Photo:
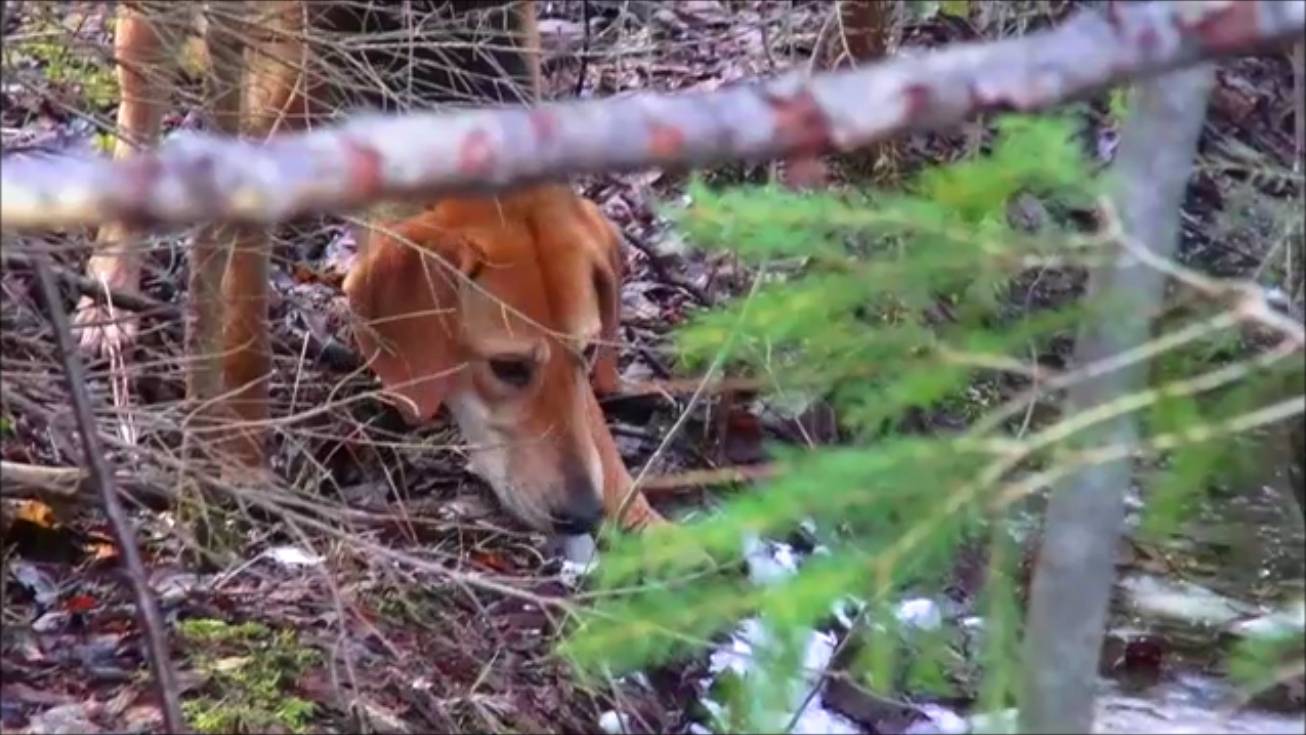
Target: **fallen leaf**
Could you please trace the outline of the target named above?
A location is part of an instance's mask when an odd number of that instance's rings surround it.
[[[160,709],[157,705],[145,704],[134,706],[127,710],[122,717],[123,730],[127,732],[147,732],[157,730],[162,725],[163,717]]]
[[[27,731],[47,735],[72,735],[76,733],[100,733],[102,729],[91,721],[86,702],[78,702],[56,706],[32,717]]]
[[[301,284],[316,283],[321,282],[322,278],[316,271],[300,263],[293,265],[292,275],[296,283]]]
[[[244,668],[250,661],[252,657],[244,656],[233,656],[216,660],[212,667],[215,672],[229,673]]]
[[[92,561],[106,561],[116,559],[118,555],[118,550],[114,544],[105,542],[93,542],[85,545],[85,550],[90,557]]]
[[[29,561],[18,559],[11,563],[10,568],[16,581],[31,591],[37,603],[43,606],[52,603],[57,595],[56,583],[47,574]]]
[[[21,682],[6,681],[0,692],[0,696],[7,700],[12,700],[28,704],[41,705],[46,706],[64,704],[74,701],[72,695],[43,688],[39,689],[27,685]]]
[[[477,563],[499,572],[504,573],[512,571],[513,567],[501,554],[491,551],[481,551],[475,550],[470,553],[471,559]]]
[[[358,713],[367,724],[371,732],[402,735],[411,731],[400,716],[393,711],[376,702],[365,699],[360,699],[355,702],[358,706]]]
[[[74,614],[88,612],[98,606],[98,601],[95,597],[85,594],[80,594],[66,598],[63,602],[63,606],[66,611]]]
[[[41,501],[28,499],[21,501],[16,511],[16,518],[23,520],[43,528],[54,528],[57,524],[53,509]]]

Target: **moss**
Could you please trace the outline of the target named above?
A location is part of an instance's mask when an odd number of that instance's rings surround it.
[[[6,49],[5,67],[11,67],[15,61],[25,58],[37,64],[46,80],[53,86],[76,90],[85,104],[98,109],[107,109],[115,104],[119,95],[118,83],[112,62],[91,52],[69,36],[69,32],[53,20],[43,20],[35,22],[30,30],[37,40],[12,45]]]
[[[209,680],[204,692],[183,702],[184,714],[197,731],[205,733],[226,733],[279,731],[304,732],[315,712],[315,704],[292,693],[293,685],[309,667],[319,662],[318,652],[300,646],[293,630],[275,631],[259,623],[250,622],[234,625],[216,619],[192,619],[181,623],[178,630],[191,646],[190,663]]]
[[[208,64],[208,51],[203,39],[196,36],[190,36],[182,43],[179,55],[179,65],[181,73],[190,79],[199,79],[203,77]]]
[[[71,87],[79,90],[84,102],[96,108],[107,108],[112,106],[118,98],[118,86],[116,76],[107,64],[102,64],[80,57],[72,52],[66,43],[57,42],[34,42],[24,48],[41,66],[45,76],[53,85]]]
[[[116,144],[117,136],[112,133],[103,132],[95,134],[94,141],[94,145],[97,150],[107,155],[112,154]]]
[[[1127,86],[1119,86],[1112,89],[1109,94],[1108,107],[1110,115],[1115,121],[1119,122],[1124,120],[1128,113],[1131,91],[1131,87]]]

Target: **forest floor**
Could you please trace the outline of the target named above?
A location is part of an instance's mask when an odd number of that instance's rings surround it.
[[[106,361],[93,362],[88,386],[106,437],[136,436],[110,445],[110,458],[143,494],[132,515],[169,628],[191,722],[212,731],[596,731],[610,726],[616,711],[638,731],[702,731],[701,682],[710,654],[598,686],[581,684],[553,651],[566,621],[547,602],[577,591],[543,537],[524,531],[495,506],[480,481],[467,473],[448,424],[396,435],[378,406],[348,399],[370,388],[370,377],[347,373],[303,351],[307,334],[328,344],[345,321],[339,286],[356,246],[339,218],[323,217],[287,233],[277,249],[273,319],[277,342],[274,415],[295,417],[278,425],[274,465],[286,485],[268,493],[322,523],[311,531],[271,512],[253,513],[228,526],[226,561],[197,565],[178,532],[178,514],[152,501],[176,483],[169,462],[179,451],[176,411],[183,394],[180,323],[148,319],[117,394]],[[1263,486],[1225,489],[1182,537],[1164,546],[1126,538],[1119,555],[1120,588],[1103,670],[1109,689],[1099,726],[1103,731],[1302,731],[1304,694],[1300,674],[1241,704],[1222,676],[1227,637],[1303,593],[1299,461],[1276,459]],[[161,720],[134,610],[108,526],[90,494],[60,501],[6,488],[0,650],[0,728],[36,732],[158,731]],[[1182,260],[1217,275],[1251,277],[1281,289],[1299,312],[1302,306],[1301,154],[1292,111],[1294,74],[1287,53],[1222,63],[1184,216]],[[833,4],[695,1],[661,4],[646,22],[594,10],[586,33],[580,2],[552,3],[543,15],[549,85],[555,98],[606,96],[636,90],[697,90],[811,66]],[[752,275],[731,256],[699,252],[672,229],[661,208],[683,202],[688,177],[681,171],[585,177],[579,184],[629,238],[622,298],[623,378],[628,382],[682,378],[669,337],[688,315],[739,294]],[[110,33],[97,3],[6,3],[3,96],[4,149],[98,147],[115,103],[104,94]],[[32,273],[8,266],[0,277],[3,375],[0,457],[9,462],[61,468],[82,464],[60,363]],[[820,401],[797,410],[756,396],[713,395],[692,411],[653,473],[766,463],[769,442],[837,442],[838,416]],[[825,704],[861,732],[951,732],[972,702],[897,691],[892,701],[831,686]],[[1064,16],[1070,5],[1011,3],[1012,10],[966,19],[933,10],[903,21],[902,52],[1035,30]],[[622,456],[637,475],[685,408],[684,396],[632,392],[605,404]],[[908,135],[895,142],[893,163],[869,174],[888,186],[911,171],[981,152],[993,121],[981,118],[946,132]],[[181,233],[156,238],[145,293],[162,302],[181,303]],[[1011,297],[1032,309],[1078,296],[1083,274],[1046,271],[1024,277]],[[973,559],[958,559],[957,584],[946,594],[902,602],[958,621],[974,617]],[[674,518],[710,512],[723,489],[662,486],[648,494],[656,506]],[[1104,98],[1085,106],[1085,147],[1106,164],[1115,150],[1116,126]],[[726,166],[700,173],[713,185],[784,180],[783,164]],[[969,421],[965,406],[918,416],[913,431],[952,430]],[[463,584],[453,570],[519,589],[509,596]],[[847,158],[830,160],[831,186],[855,176]],[[58,252],[63,267],[81,271],[85,247]],[[1068,357],[1069,339],[1039,362],[1052,365]],[[397,564],[378,550],[403,552],[423,564]],[[169,130],[193,124],[184,109],[168,118]],[[86,236],[64,234],[43,241],[86,245]],[[75,39],[70,52],[51,47],[55,37]],[[119,403],[138,411],[129,428]],[[5,241],[10,250],[38,241]]]

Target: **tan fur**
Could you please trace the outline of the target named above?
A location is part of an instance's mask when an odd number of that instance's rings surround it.
[[[490,481],[504,504],[531,525],[544,526],[551,514],[566,512],[569,461],[590,476],[608,514],[615,512],[632,482],[617,452],[587,375],[603,390],[616,388],[615,344],[619,317],[620,256],[618,235],[594,205],[561,185],[534,187],[499,198],[448,199],[416,217],[378,229],[367,241],[343,287],[362,322],[354,330],[359,347],[406,417],[413,422],[428,420],[446,402],[473,443],[473,466]],[[498,356],[528,356],[536,366],[535,379],[521,390],[501,383],[487,363]],[[637,497],[623,521],[637,527],[657,518],[642,497]],[[585,364],[582,354],[591,343],[598,348],[592,364]]]

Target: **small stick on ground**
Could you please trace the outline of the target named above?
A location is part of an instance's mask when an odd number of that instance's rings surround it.
[[[748,482],[767,479],[775,475],[776,469],[772,464],[746,465],[707,469],[690,470],[677,473],[654,476],[645,480],[641,487],[646,494],[661,495],[672,495],[678,492],[717,485]]]
[[[664,380],[654,380],[632,381],[623,384],[621,388],[611,399],[630,398],[648,396],[671,396],[692,393],[702,387],[702,377],[692,378],[672,378]],[[708,383],[706,390],[711,393],[732,393],[737,392],[754,393],[766,391],[771,385],[760,379],[740,377],[738,378],[721,378]]]
[[[131,524],[120,503],[113,484],[113,477],[102,452],[87,391],[84,367],[72,339],[69,321],[63,307],[60,294],[46,257],[42,253],[33,262],[54,331],[59,355],[64,367],[73,409],[81,436],[91,480],[99,491],[106,515],[113,529],[136,600],[136,605],[158,686],[165,729],[171,733],[187,732],[180,708],[177,682],[168,653],[164,624],[148,585],[147,578]]]

